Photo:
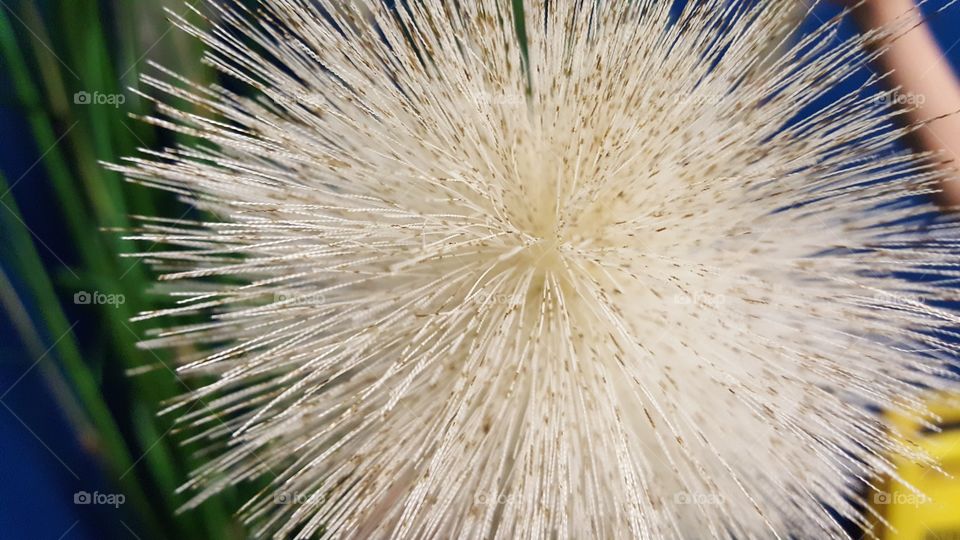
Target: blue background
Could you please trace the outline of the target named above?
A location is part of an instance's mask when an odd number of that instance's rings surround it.
[[[36,360],[23,348],[5,313],[0,316],[0,396],[12,388],[2,399],[9,409],[0,406],[0,539],[29,539],[133,538],[138,526],[135,517],[107,507],[74,506],[73,494],[79,490],[107,492],[111,489],[103,483],[95,461],[88,456],[80,442],[76,440],[67,420],[55,403],[37,369],[24,374]],[[42,166],[30,168],[41,157],[30,136],[30,132],[15,102],[5,70],[0,63],[0,168],[11,181],[24,175],[16,192],[18,202],[30,227],[58,254],[72,252],[56,234],[63,226],[45,203],[50,198]],[[960,63],[960,6],[929,20],[943,48],[956,68]],[[833,4],[825,4],[818,7],[806,25],[808,30],[836,15],[839,10]],[[932,12],[945,4],[947,0],[939,0],[927,3],[925,11]],[[856,29],[847,21],[841,39],[852,36]],[[851,80],[835,91],[839,94],[852,90],[855,82]],[[49,347],[57,336],[47,336]]]

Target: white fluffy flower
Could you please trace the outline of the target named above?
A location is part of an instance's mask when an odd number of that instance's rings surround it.
[[[257,91],[253,100],[220,87],[200,88],[171,74],[147,81],[162,95],[157,123],[199,138],[203,144],[156,152],[119,167],[130,179],[176,192],[212,216],[202,223],[154,219],[137,237],[168,246],[147,255],[175,286],[177,305],[144,318],[185,318],[144,345],[182,350],[182,371],[208,383],[174,406],[218,451],[189,484],[196,504],[228,485],[266,477],[272,485],[243,509],[257,534],[285,536],[499,538],[678,537],[819,537],[842,534],[834,514],[863,522],[864,486],[891,472],[890,454],[924,457],[889,433],[876,410],[892,409],[929,419],[921,401],[930,388],[944,388],[955,353],[957,315],[941,304],[958,258],[954,224],[923,225],[912,195],[930,193],[943,173],[919,157],[896,152],[890,145],[904,134],[881,99],[852,95],[828,104],[819,98],[865,63],[860,41],[834,42],[836,21],[773,56],[791,21],[793,2],[700,0],[676,15],[667,1],[525,0],[519,22],[509,0],[409,0],[392,7],[381,1],[270,0],[254,12],[237,4],[211,3],[217,26],[209,32],[178,22],[209,45],[208,62]],[[162,102],[185,99],[206,113],[190,115]]]

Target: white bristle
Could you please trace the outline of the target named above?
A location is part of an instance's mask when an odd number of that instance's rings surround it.
[[[958,275],[958,227],[950,219],[921,220],[932,209],[913,199],[935,191],[947,172],[934,159],[898,152],[893,143],[907,133],[880,96],[859,93],[826,104],[821,97],[868,62],[863,39],[834,40],[838,19],[791,45],[793,1],[691,1],[678,17],[667,1],[524,0],[526,58],[510,0],[408,0],[393,8],[380,1],[270,0],[254,11],[235,3],[208,3],[217,27],[205,32],[178,18],[177,23],[208,45],[208,62],[257,91],[253,100],[219,87],[201,88],[169,72],[144,81],[160,96],[157,123],[207,142],[151,154],[116,167],[134,181],[176,192],[211,216],[204,221],[147,220],[137,237],[157,247],[146,253],[173,287],[170,309],[143,314],[143,319],[191,318],[155,334],[144,346],[178,349],[182,373],[212,380],[170,407],[216,452],[185,488],[196,492],[189,508],[233,484],[269,477],[271,485],[242,509],[255,534],[275,537],[532,538],[818,538],[843,535],[837,515],[865,524],[862,485],[879,486],[895,455],[928,458],[890,433],[877,411],[890,410],[932,421],[923,403],[931,390],[953,387],[958,315],[946,304]],[[162,103],[177,98],[193,105],[190,113]]]

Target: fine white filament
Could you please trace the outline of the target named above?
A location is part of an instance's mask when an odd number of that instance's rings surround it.
[[[879,32],[840,42],[837,19],[793,41],[794,1],[697,0],[681,8],[663,0],[524,0],[517,10],[511,0],[263,0],[256,4],[219,0],[192,14],[210,19],[206,31],[179,17],[177,24],[203,41],[228,87],[202,87],[158,66],[161,77],[147,79],[160,112],[149,120],[196,142],[143,155],[115,168],[134,181],[170,191],[204,212],[197,220],[147,218],[133,237],[161,247],[139,254],[156,265],[175,304],[142,317],[165,321],[143,346],[177,350],[181,372],[203,383],[169,407],[213,453],[184,489],[195,493],[189,508],[231,485],[266,479],[267,487],[241,510],[255,535],[280,537],[515,538],[817,538],[842,536],[841,517],[865,526],[871,511],[863,506],[899,454],[927,461],[911,442],[891,432],[878,411],[895,410],[935,427],[924,401],[931,391],[951,387],[959,318],[949,303],[958,257],[957,225],[916,200],[935,191],[946,173],[935,157],[899,152],[893,144],[911,131],[888,104],[897,94],[856,92],[825,102],[826,92],[862,74]]]

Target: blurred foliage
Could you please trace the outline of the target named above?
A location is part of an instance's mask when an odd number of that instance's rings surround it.
[[[196,447],[182,447],[172,417],[156,415],[161,403],[187,390],[187,383],[175,376],[170,358],[136,349],[143,330],[129,321],[138,312],[155,307],[159,297],[151,296],[150,271],[137,259],[122,258],[122,254],[153,249],[124,240],[117,231],[131,229],[136,215],[186,216],[190,210],[165,193],[129,183],[100,164],[135,154],[140,147],[155,148],[176,144],[175,137],[135,118],[152,114],[151,102],[137,95],[140,77],[153,61],[205,85],[214,82],[215,74],[200,62],[201,44],[168,23],[165,7],[200,24],[205,23],[180,0],[114,0],[6,1],[0,7],[0,68],[27,123],[41,162],[25,182],[49,182],[49,186],[16,189],[16,193],[51,193],[54,200],[43,202],[59,238],[71,253],[54,254],[56,265],[48,260],[52,251],[33,231],[14,198],[14,187],[0,174],[0,225],[5,251],[0,270],[0,301],[29,352],[44,358],[39,367],[74,426],[79,441],[98,458],[114,487],[124,493],[144,535],[159,538],[238,538],[244,535],[231,510],[238,508],[237,494],[228,492],[193,511],[176,513],[188,496],[176,492],[196,464]],[[84,335],[80,336],[70,317],[77,291],[101,291],[126,297],[123,305],[82,306]],[[98,98],[122,105],[90,103]]]

